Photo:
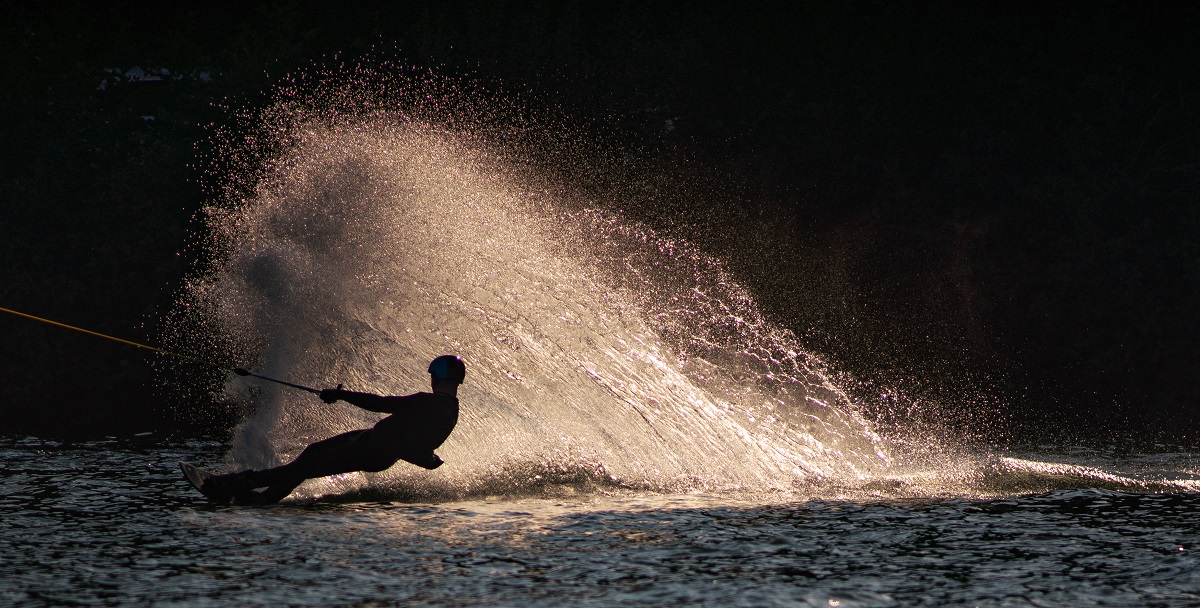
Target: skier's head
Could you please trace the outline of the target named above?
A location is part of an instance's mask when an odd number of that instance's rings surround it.
[[[464,381],[466,372],[464,363],[459,357],[452,355],[443,355],[434,359],[430,364],[428,370],[431,376],[431,380],[435,385],[445,380],[449,380],[454,382],[460,384]]]

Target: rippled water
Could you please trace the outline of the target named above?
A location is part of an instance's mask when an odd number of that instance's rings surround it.
[[[496,498],[410,505],[387,495],[345,495],[264,507],[211,507],[178,476],[176,460],[213,461],[228,447],[218,442],[193,440],[178,443],[143,437],[65,445],[35,438],[0,438],[0,604],[8,606],[115,605],[392,605],[420,602],[442,605],[859,605],[1179,605],[1200,603],[1200,569],[1193,552],[1200,527],[1200,493],[1139,493],[1077,487],[1080,478],[1060,474],[1056,491],[980,499],[957,498],[832,500],[815,497],[780,503],[764,503],[724,496],[645,493],[617,489],[595,492],[564,486],[555,498]],[[1197,466],[1189,454],[1170,453],[1103,461],[1154,477],[1184,477]]]

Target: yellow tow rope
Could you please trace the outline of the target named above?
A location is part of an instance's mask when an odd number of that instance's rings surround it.
[[[231,371],[241,376],[250,376],[316,394],[322,393],[318,389],[257,374],[242,368],[231,368],[199,358],[120,338],[17,311],[0,307],[0,311],[47,324],[79,332],[165,355],[179,358],[194,362],[201,365]]]
[[[0,311],[55,326],[87,334],[158,353],[188,360],[204,365],[214,367],[224,367],[211,362],[191,356],[136,342],[112,336],[25,313],[1,307]]]

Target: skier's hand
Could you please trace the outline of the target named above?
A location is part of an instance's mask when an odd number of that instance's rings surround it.
[[[343,391],[340,384],[338,388],[329,389],[325,389],[320,392],[319,396],[325,403],[330,404],[334,403],[341,399]]]

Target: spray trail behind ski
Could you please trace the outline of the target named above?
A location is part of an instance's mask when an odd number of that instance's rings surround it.
[[[217,271],[195,285],[193,298],[230,334],[252,337],[264,374],[381,393],[402,394],[426,389],[425,362],[440,353],[459,353],[469,365],[459,428],[440,451],[449,464],[433,474],[398,466],[372,481],[439,495],[460,495],[491,486],[573,478],[655,489],[783,490],[818,479],[862,479],[887,462],[882,443],[790,334],[765,322],[751,297],[712,259],[683,244],[597,211],[566,211],[582,207],[485,143],[411,120],[375,117],[332,125],[315,122],[298,125],[251,195],[234,207],[213,213],[212,228],[224,254]],[[255,388],[256,415],[240,429],[232,456],[242,466],[267,466],[289,458],[310,441],[373,423],[375,415],[268,386]],[[362,486],[361,476],[346,476],[347,487]],[[235,379],[229,390],[246,390]]]

